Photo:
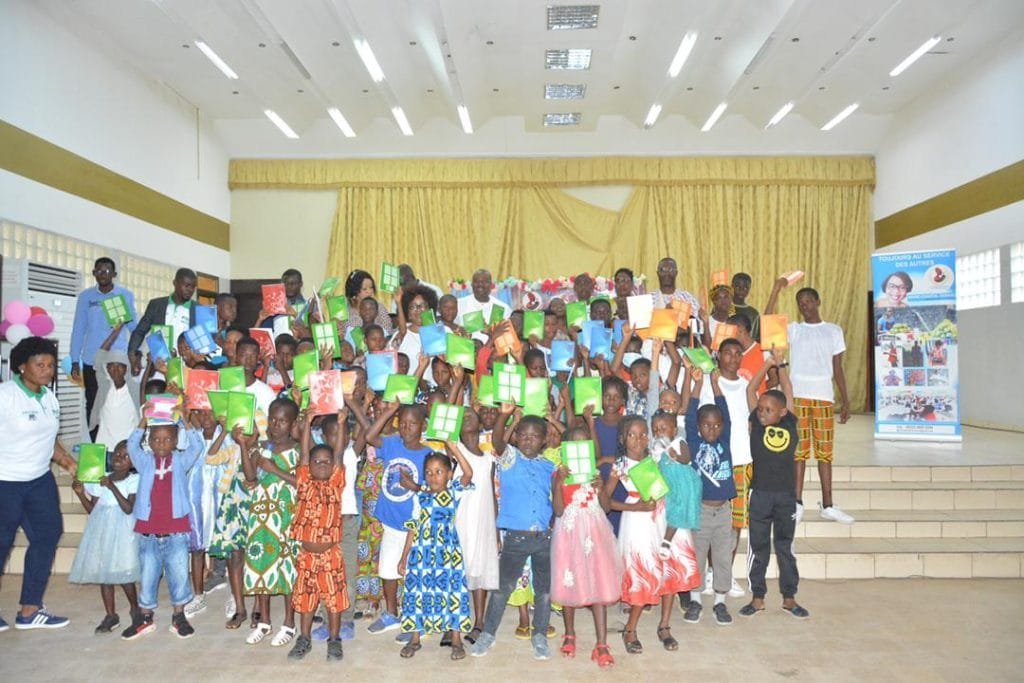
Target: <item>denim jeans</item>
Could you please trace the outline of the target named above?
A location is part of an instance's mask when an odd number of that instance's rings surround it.
[[[533,628],[535,634],[546,634],[550,619],[550,605],[551,563],[550,553],[551,541],[551,531],[539,532],[505,531],[503,539],[499,567],[499,589],[492,592],[487,605],[483,631],[491,635],[495,635],[507,606],[507,602],[521,575],[527,559],[531,559],[534,600]]]
[[[189,577],[190,558],[188,533],[177,533],[164,536],[139,534],[140,574],[139,607],[152,611],[158,604],[157,598],[160,581],[163,575],[167,578],[170,599],[173,606],[182,606],[189,602],[194,596]]]

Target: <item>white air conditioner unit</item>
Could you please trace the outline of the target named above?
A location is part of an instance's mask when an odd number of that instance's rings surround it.
[[[41,306],[54,320],[55,328],[48,337],[57,342],[59,358],[67,356],[70,351],[70,343],[77,297],[82,288],[82,275],[74,271],[16,258],[4,257],[0,274],[0,305],[4,306],[11,300],[23,300],[31,306]],[[55,389],[61,409],[59,436],[68,448],[80,442],[89,440],[85,416],[84,390],[71,382],[63,373],[58,372]],[[4,381],[9,381],[12,373],[9,364],[10,344],[3,342],[0,351],[3,360],[0,375]]]

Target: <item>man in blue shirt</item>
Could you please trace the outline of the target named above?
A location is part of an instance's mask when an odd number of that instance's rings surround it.
[[[86,401],[86,424],[89,422],[98,389],[96,374],[93,364],[96,352],[112,331],[100,303],[103,300],[119,294],[123,296],[133,320],[125,324],[110,350],[127,351],[129,335],[136,327],[134,295],[131,291],[113,283],[117,275],[115,263],[111,258],[103,256],[95,261],[92,273],[97,284],[78,294],[70,346],[70,355],[72,362],[72,378],[77,382],[84,382]],[[95,439],[96,429],[90,431],[91,437]]]

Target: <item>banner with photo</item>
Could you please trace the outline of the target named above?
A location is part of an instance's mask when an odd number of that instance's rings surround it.
[[[874,297],[876,438],[951,441],[961,441],[959,406],[957,317],[956,306],[956,251],[950,250],[876,254],[872,258]]]

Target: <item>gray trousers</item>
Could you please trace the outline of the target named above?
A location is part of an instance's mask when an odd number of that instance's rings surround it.
[[[718,507],[702,503],[701,510],[701,527],[694,535],[694,540],[697,563],[703,576],[706,572],[706,562],[710,551],[713,574],[713,588],[716,593],[725,593],[730,590],[732,583],[732,553],[734,545],[735,533],[732,527],[732,505],[727,501]],[[695,600],[699,601],[700,590],[691,592]]]
[[[343,515],[343,530],[341,546],[346,575],[346,587],[349,597],[349,608],[342,613],[343,619],[350,620],[354,612],[355,600],[355,586],[358,567],[357,552],[357,538],[360,526],[360,515]]]

